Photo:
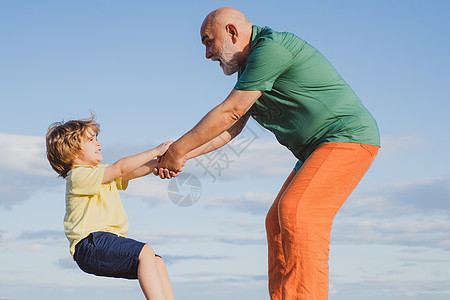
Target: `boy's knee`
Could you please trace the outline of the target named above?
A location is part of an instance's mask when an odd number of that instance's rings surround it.
[[[157,264],[160,265],[165,266],[165,263],[162,257],[155,255],[155,259]]]
[[[151,246],[145,244],[141,251],[139,256],[139,260],[145,259],[148,258],[154,258],[155,256],[155,254]]]
[[[145,260],[150,261],[157,264],[157,265],[161,265],[165,266],[165,263],[161,256],[155,254],[154,251],[150,245],[145,244],[141,251],[140,255],[139,256],[139,261]]]

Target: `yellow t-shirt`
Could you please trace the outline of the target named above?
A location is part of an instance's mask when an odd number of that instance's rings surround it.
[[[73,169],[69,171],[66,180],[66,213],[64,219],[65,234],[70,243],[70,252],[74,256],[76,244],[91,233],[99,231],[110,232],[125,237],[128,231],[129,225],[128,218],[122,203],[118,190],[125,190],[128,185],[128,181],[124,182],[119,178],[103,184],[102,181],[105,169],[108,165],[100,165],[96,167],[90,166],[82,166],[76,165]]]

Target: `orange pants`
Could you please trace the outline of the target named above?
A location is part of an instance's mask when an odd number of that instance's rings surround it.
[[[282,187],[266,217],[266,226],[268,245],[269,292],[272,300],[291,300],[295,299],[306,300],[323,300],[328,299],[329,275],[329,268],[328,264],[331,227],[335,215],[357,185],[372,163],[380,147],[356,143],[327,143],[320,146],[310,155],[298,172],[292,171]]]

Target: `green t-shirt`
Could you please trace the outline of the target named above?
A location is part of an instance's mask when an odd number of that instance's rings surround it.
[[[252,42],[246,65],[239,70],[235,90],[260,90],[265,92],[249,110],[250,115],[261,125],[274,133],[278,141],[287,147],[299,160],[304,161],[319,145],[329,142],[354,142],[380,146],[379,133],[376,122],[353,91],[323,55],[313,47],[293,34],[284,32],[277,32],[267,27],[253,26]]]

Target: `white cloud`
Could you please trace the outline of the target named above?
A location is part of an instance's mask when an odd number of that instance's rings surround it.
[[[74,260],[71,256],[66,256],[62,258],[61,258],[53,263],[61,269],[78,270],[78,268]]]
[[[43,250],[45,246],[62,245],[67,245],[67,240],[64,235],[64,231],[54,230],[40,230],[38,231],[25,231],[18,234],[11,233],[7,232],[0,232],[0,251],[15,251],[21,249],[27,249],[30,251],[39,251]]]
[[[214,256],[194,255],[164,255],[163,259],[165,260],[166,265],[171,265],[177,263],[181,261],[192,260],[197,260],[201,261],[208,260],[221,260],[228,259],[231,257],[223,256]]]
[[[379,154],[379,159],[389,158],[401,152],[406,152],[412,149],[423,146],[425,142],[420,133],[415,132],[396,136],[381,136],[381,145],[382,149]]]
[[[191,244],[194,243],[210,243],[217,242],[231,244],[263,244],[266,242],[266,238],[265,234],[261,233],[245,234],[247,233],[237,234],[223,234],[219,233],[215,234],[205,233],[181,232],[135,232],[132,238],[135,238],[139,240],[148,240],[156,244],[181,244],[187,242]]]
[[[16,135],[6,134],[0,133],[0,193],[2,196],[0,199],[0,207],[10,208],[16,204],[24,201],[41,190],[50,190],[59,184],[57,181],[57,175],[51,168],[46,158],[45,147],[45,141],[43,137]]]
[[[10,173],[19,174],[24,174],[38,176],[49,176],[56,174],[52,171],[48,162],[47,162],[45,150],[45,141],[44,137],[16,135],[0,133],[0,172],[6,174]]]
[[[377,220],[373,219],[367,220],[353,218],[349,219],[340,219],[335,222],[335,226],[333,230],[333,239],[336,243],[357,245],[360,244],[395,245],[400,245],[414,247],[426,247],[450,250],[450,241],[447,236],[450,231],[450,220],[418,219],[413,219],[410,217],[406,216],[403,218],[386,218]]]
[[[68,243],[63,231],[53,230],[41,230],[39,231],[25,231],[21,233],[17,234],[5,232],[0,232],[0,252],[5,251],[17,251],[23,249],[33,252],[42,251],[48,246],[58,246],[62,245],[66,246]]]
[[[416,215],[427,216],[434,215],[450,216],[450,179],[442,178],[421,180],[407,182],[395,182],[383,187],[378,187],[376,190],[360,192],[350,197],[342,211],[343,215],[361,215],[370,216],[378,218],[383,217],[402,217],[410,215]]]
[[[205,208],[213,209],[220,208],[226,208],[232,210],[232,211],[245,212],[258,215],[265,215],[267,212],[271,204],[275,200],[276,195],[272,193],[264,193],[248,192],[243,195],[232,195],[208,199],[208,203],[205,204]]]
[[[221,180],[239,180],[240,178],[257,175],[260,176],[287,176],[294,166],[297,160],[286,148],[273,139],[263,138],[259,138],[252,141],[242,149],[231,143],[219,149],[188,161],[185,170],[196,175],[200,178],[206,178],[212,181]]]
[[[57,230],[42,230],[38,231],[26,231],[21,233],[18,237],[18,239],[25,240],[58,240],[65,239],[64,232]]]
[[[450,179],[433,179],[410,182],[393,183],[388,186],[372,191],[365,191],[364,196],[360,193],[355,195],[350,198],[339,213],[334,225],[333,236],[336,242],[351,244],[379,244],[402,245],[418,247],[429,247],[450,250],[450,242],[448,235],[450,228]]]
[[[122,194],[145,199],[152,199],[151,204],[165,202],[167,201],[167,182],[169,181],[164,181],[154,175],[150,174],[150,175],[130,181],[128,188]]]
[[[330,288],[333,292],[333,299],[339,300],[354,299],[376,300],[378,299],[421,300],[425,299],[432,300],[441,300],[448,299],[450,292],[450,288],[449,281],[444,279],[440,280],[433,279],[427,280],[409,280],[406,276],[403,280],[383,280],[382,278],[377,280],[364,280],[353,282],[342,282],[338,280],[331,280],[332,287]]]

